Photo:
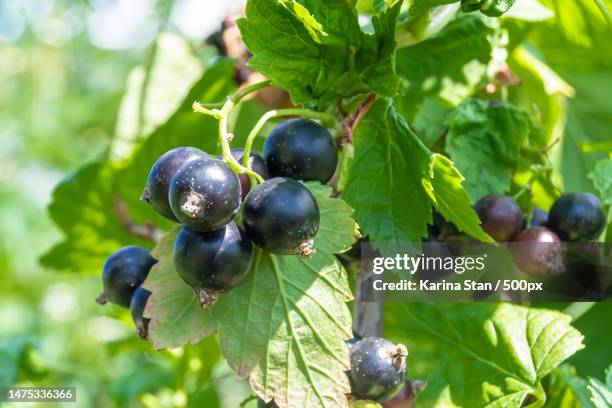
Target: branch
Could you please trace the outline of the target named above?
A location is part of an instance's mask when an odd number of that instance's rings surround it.
[[[159,241],[161,235],[161,231],[157,230],[152,222],[148,221],[143,224],[138,224],[133,221],[129,215],[129,211],[125,203],[115,194],[113,197],[113,208],[122,225],[128,234],[151,242],[155,244]]]
[[[342,123],[343,133],[342,144],[346,143],[351,144],[353,143],[353,134],[359,123],[367,113],[372,105],[376,99],[376,94],[370,94],[366,100],[358,106],[358,108],[351,114],[345,117]]]

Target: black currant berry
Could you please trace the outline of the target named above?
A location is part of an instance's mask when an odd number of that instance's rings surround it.
[[[561,242],[558,236],[552,231],[542,226],[522,231],[514,238],[512,249],[512,253],[515,265],[523,272],[533,277],[544,278],[562,274],[565,270],[563,259],[563,250]]]
[[[237,176],[228,165],[217,159],[197,159],[189,162],[179,169],[171,181],[169,192],[170,205],[175,216],[180,222],[194,229],[205,232],[217,229],[227,224],[237,215],[241,202],[241,191],[240,182]]]
[[[569,193],[563,195],[558,199],[554,203],[550,210],[548,222],[548,227],[557,233],[561,240],[566,241],[589,241],[597,238],[605,226],[605,215],[601,203],[594,195],[587,193]]]
[[[400,344],[396,345],[386,339],[370,337],[359,341],[350,348],[350,354],[351,370],[349,374],[352,395],[359,399],[367,399],[379,402],[392,398],[402,387],[406,379],[406,363],[407,351],[406,347]]]
[[[533,210],[532,216],[531,218],[530,225],[532,228],[541,227],[546,227],[548,220],[548,213],[536,206]]]
[[[175,240],[173,257],[175,267],[183,280],[194,289],[199,298],[202,305],[207,306],[213,304],[216,300],[219,292],[230,290],[239,284],[249,271],[252,248],[251,243],[244,232],[234,221],[222,228],[208,232],[200,232],[184,226]]]
[[[175,175],[179,168],[189,161],[209,157],[206,153],[196,148],[190,147],[178,147],[167,152],[158,159],[153,166],[149,174],[147,181],[141,200],[148,203],[158,212],[165,217],[174,221],[178,221],[171,208],[168,199],[169,188],[172,177]]]
[[[258,246],[272,253],[290,255],[298,254],[309,257],[313,252],[313,240],[318,230],[320,218],[317,202],[309,190],[303,185],[295,180],[277,177],[266,181],[254,188],[246,197],[243,213],[243,221],[247,235]]]
[[[148,329],[149,319],[143,316],[147,301],[152,293],[142,287],[138,287],[133,295],[129,306],[131,315],[139,336],[145,340],[148,336]]]
[[[129,307],[132,296],[134,292],[145,280],[151,268],[157,261],[150,254],[148,249],[136,246],[126,246],[113,253],[107,260],[103,268],[102,281],[103,279],[103,292],[97,299],[98,303],[104,304],[108,301],[124,307]]]
[[[264,145],[264,157],[271,176],[275,177],[279,176],[308,181],[312,180],[327,183],[334,174],[338,160],[336,147],[333,138],[326,128],[309,119],[292,119],[281,124],[274,128],[268,137]]]
[[[511,197],[502,195],[490,195],[482,198],[475,204],[474,208],[480,219],[483,230],[489,234],[496,242],[510,242],[515,235],[522,229],[525,221],[520,208]]]
[[[264,180],[269,178],[269,173],[264,159],[258,154],[251,152],[249,156],[248,164],[252,170],[261,176]],[[237,174],[240,181],[242,194],[242,199],[244,199],[250,190],[251,186],[250,177],[246,174]],[[232,149],[231,153],[234,159],[242,165],[244,154],[244,149]],[[221,154],[217,158],[222,161],[222,156]]]

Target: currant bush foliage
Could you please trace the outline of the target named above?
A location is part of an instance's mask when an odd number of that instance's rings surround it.
[[[338,192],[314,182],[305,183],[319,203],[321,220],[313,257],[278,256],[256,249],[246,281],[221,296],[215,305],[202,310],[192,290],[179,278],[172,261],[172,247],[179,229],[138,200],[148,171],[159,156],[175,146],[197,146],[213,156],[219,152],[217,120],[192,113],[191,102],[222,103],[235,88],[233,62],[222,58],[209,65],[166,122],[134,142],[134,149],[117,156],[117,143],[110,147],[113,153],[85,166],[57,186],[49,212],[66,237],[41,260],[46,266],[97,275],[107,255],[122,246],[132,244],[153,247],[152,243],[128,234],[120,214],[127,213],[134,224],[151,223],[165,233],[151,253],[159,261],[152,269],[144,286],[152,292],[144,316],[150,318],[149,338],[155,348],[173,348],[199,341],[216,332],[224,357],[240,378],[247,378],[258,397],[282,407],[349,407],[348,352],[344,340],[353,337],[348,302],[353,299],[347,275],[335,255],[351,248],[359,230],[375,244],[419,242],[433,219],[433,209],[477,241],[490,242],[471,204],[486,194],[513,194],[530,181],[534,188],[533,202],[546,208],[558,194],[561,171],[552,169],[542,155],[563,132],[566,101],[575,91],[520,41],[535,28],[517,16],[494,20],[479,12],[459,13],[459,1],[415,0],[409,8],[425,19],[436,7],[454,5],[455,17],[432,38],[421,35],[411,44],[397,42],[396,29],[406,22],[407,1],[285,0],[248,0],[244,17],[237,24],[252,56],[248,64],[288,92],[295,104],[345,117],[366,100],[372,101],[347,139],[339,167]],[[611,383],[577,377],[563,362],[583,347],[581,334],[570,325],[568,314],[532,307],[482,303],[467,305],[426,304],[386,305],[386,331],[391,339],[409,345],[409,372],[429,382],[414,404],[419,407],[454,406],[494,407],[551,405],[570,394],[584,406],[607,406]],[[606,207],[612,205],[612,164],[600,155],[596,165],[572,167],[569,186],[575,173],[593,168],[590,178]],[[242,147],[246,135],[264,111],[249,101],[232,119],[233,147]],[[609,49],[605,44],[585,50],[581,42],[559,66],[568,72],[578,59],[593,67],[610,67],[603,61],[589,61],[587,57]],[[492,96],[483,92],[484,85],[507,86],[494,75],[509,66],[525,86]],[[566,1],[556,11],[566,18],[582,14],[591,32],[602,33],[591,10],[581,12],[573,2]],[[587,86],[593,78],[576,75],[592,99],[588,108],[606,106],[609,96],[605,86]],[[553,23],[532,37],[546,56]],[[608,134],[583,120],[589,132],[583,132],[571,116],[568,127],[573,133]],[[586,108],[573,104],[574,116],[583,118]],[[612,243],[612,220],[608,218],[607,240]],[[351,402],[358,406],[378,406],[367,402]],[[365,22],[356,10],[368,13]],[[583,30],[577,30],[572,37],[581,38]],[[552,40],[550,49],[562,47]]]

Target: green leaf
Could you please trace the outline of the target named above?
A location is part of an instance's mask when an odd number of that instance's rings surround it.
[[[328,253],[341,253],[350,249],[355,242],[358,230],[357,224],[351,217],[354,211],[346,202],[331,197],[332,191],[331,187],[323,185],[317,182],[307,182],[306,185],[315,197],[320,207],[320,227],[315,240],[315,248],[320,249]]]
[[[432,222],[431,206],[421,180],[429,169],[430,152],[413,133],[390,99],[380,99],[374,103],[359,124],[354,135],[354,156],[351,161],[343,197],[355,210],[355,217],[359,225],[375,243],[399,243],[416,242],[427,233],[426,224]]]
[[[137,238],[128,234],[114,211],[113,204],[114,193],[111,188],[112,170],[110,165],[103,161],[97,161],[86,165],[60,183],[55,189],[48,210],[50,216],[65,235],[64,240],[40,258],[42,265],[49,268],[91,275],[99,274],[107,257],[121,246],[132,244],[151,247],[151,243]]]
[[[472,199],[476,200],[488,194],[502,194],[510,189],[510,172],[518,168],[523,146],[527,141],[535,128],[528,114],[506,103],[492,104],[476,99],[469,99],[457,107],[449,119],[445,150],[466,179],[465,185]]]
[[[385,315],[389,337],[407,343],[412,357],[413,377],[426,379],[430,383],[417,398],[416,407],[454,406],[485,407],[498,407],[521,406],[527,398],[535,398],[534,406],[540,406],[547,400],[541,385],[542,379],[565,360],[583,347],[581,334],[570,326],[570,317],[560,312],[541,309],[535,309],[503,303],[449,304],[436,303],[388,303]]]
[[[612,205],[612,159],[603,159],[596,164],[592,172],[587,176],[592,180],[595,187],[598,191],[604,205]]]
[[[591,401],[596,408],[609,408],[612,404],[612,366],[608,368],[606,375],[606,382],[605,384],[598,380],[594,378],[590,378],[588,388],[590,392],[591,396]]]
[[[348,350],[344,340],[351,337],[351,315],[345,303],[352,298],[345,273],[334,256],[319,250],[315,255],[306,260],[291,256],[276,256],[260,251],[256,252],[253,270],[246,282],[221,298],[214,312],[218,322],[221,347],[229,363],[241,377],[250,373],[250,383],[259,396],[267,401],[273,398],[278,406],[303,407],[348,406],[345,395],[350,390],[345,371],[349,369]]]
[[[548,406],[559,408],[572,408],[576,407],[587,408],[592,408],[594,407],[590,400],[590,396],[587,387],[587,380],[577,375],[575,368],[567,364],[564,364],[551,372],[543,381],[544,388],[546,392]]]
[[[323,106],[343,97],[350,97],[363,92],[376,92],[390,96],[397,90],[398,80],[394,72],[395,33],[394,23],[400,8],[400,1],[393,7],[387,8],[373,19],[375,31],[372,35],[361,31],[356,11],[350,2],[338,0],[325,1],[315,0],[296,1],[292,0],[249,0],[246,7],[246,18],[237,21],[243,38],[252,55],[248,65],[270,78],[289,92],[294,103],[302,104],[313,103]]]
[[[500,31],[496,22],[478,15],[463,15],[454,20],[437,35],[423,42],[398,50],[396,60],[396,69],[402,80],[398,101],[401,112],[411,121],[416,117],[425,98],[431,97],[439,100],[438,104],[451,108],[470,96],[481,86],[485,84],[496,68],[505,58],[505,51]],[[423,130],[418,128],[418,132]]]
[[[231,366],[240,377],[249,377],[251,385],[260,397],[266,400],[274,399],[280,407],[308,407],[348,406],[345,394],[350,391],[345,371],[349,369],[348,351],[344,340],[352,337],[350,312],[346,304],[352,297],[345,271],[332,253],[346,250],[354,243],[356,225],[350,218],[352,209],[338,199],[330,198],[331,188],[315,183],[308,183],[314,194],[321,211],[320,231],[315,240],[316,254],[307,259],[291,256],[278,256],[255,249],[249,275],[238,287],[220,295],[218,302],[206,310],[201,309],[191,289],[180,278],[174,267],[172,259],[173,242],[177,233],[176,229],[166,235],[153,254],[159,262],[151,271],[145,284],[153,293],[148,303],[145,315],[151,318],[148,333],[156,348],[179,346],[188,342],[197,342],[212,331],[218,331],[222,351]]]
[[[453,223],[458,229],[483,242],[495,242],[480,226],[480,220],[472,207],[472,203],[466,191],[461,185],[464,179],[448,158],[438,154],[433,154],[430,165],[429,173],[429,177],[423,179],[425,189],[437,211],[448,221]]]

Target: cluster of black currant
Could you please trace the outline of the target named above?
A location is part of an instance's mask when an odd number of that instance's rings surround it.
[[[475,204],[475,209],[482,223],[482,227],[495,241],[518,243],[513,253],[517,267],[525,273],[535,277],[547,277],[560,274],[565,270],[561,242],[585,242],[595,240],[605,228],[605,215],[600,201],[591,193],[567,193],[558,198],[553,204],[548,213],[539,208],[535,208],[528,226],[525,218],[518,204],[510,196],[494,195],[484,197]]]
[[[142,198],[164,217],[184,225],[175,240],[173,257],[176,270],[184,281],[193,288],[203,306],[212,305],[220,294],[237,286],[249,272],[252,255],[252,242],[259,247],[274,254],[309,256],[314,252],[313,241],[319,227],[319,208],[313,195],[305,186],[296,180],[328,182],[334,174],[337,164],[337,152],[333,137],[326,128],[311,120],[301,118],[286,121],[274,128],[265,142],[263,157],[251,152],[246,163],[251,174],[237,174],[221,156],[214,158],[194,147],[178,147],[167,152],[156,161],[150,172]],[[103,272],[104,293],[98,298],[101,304],[108,300],[119,305],[131,307],[135,322],[142,336],[146,336],[148,322],[141,316],[150,293],[140,287],[155,261],[145,248],[131,246],[120,249],[108,259]],[[231,150],[234,161],[243,162],[244,149]],[[242,226],[235,222],[242,206]],[[257,180],[263,181],[251,189]]]

